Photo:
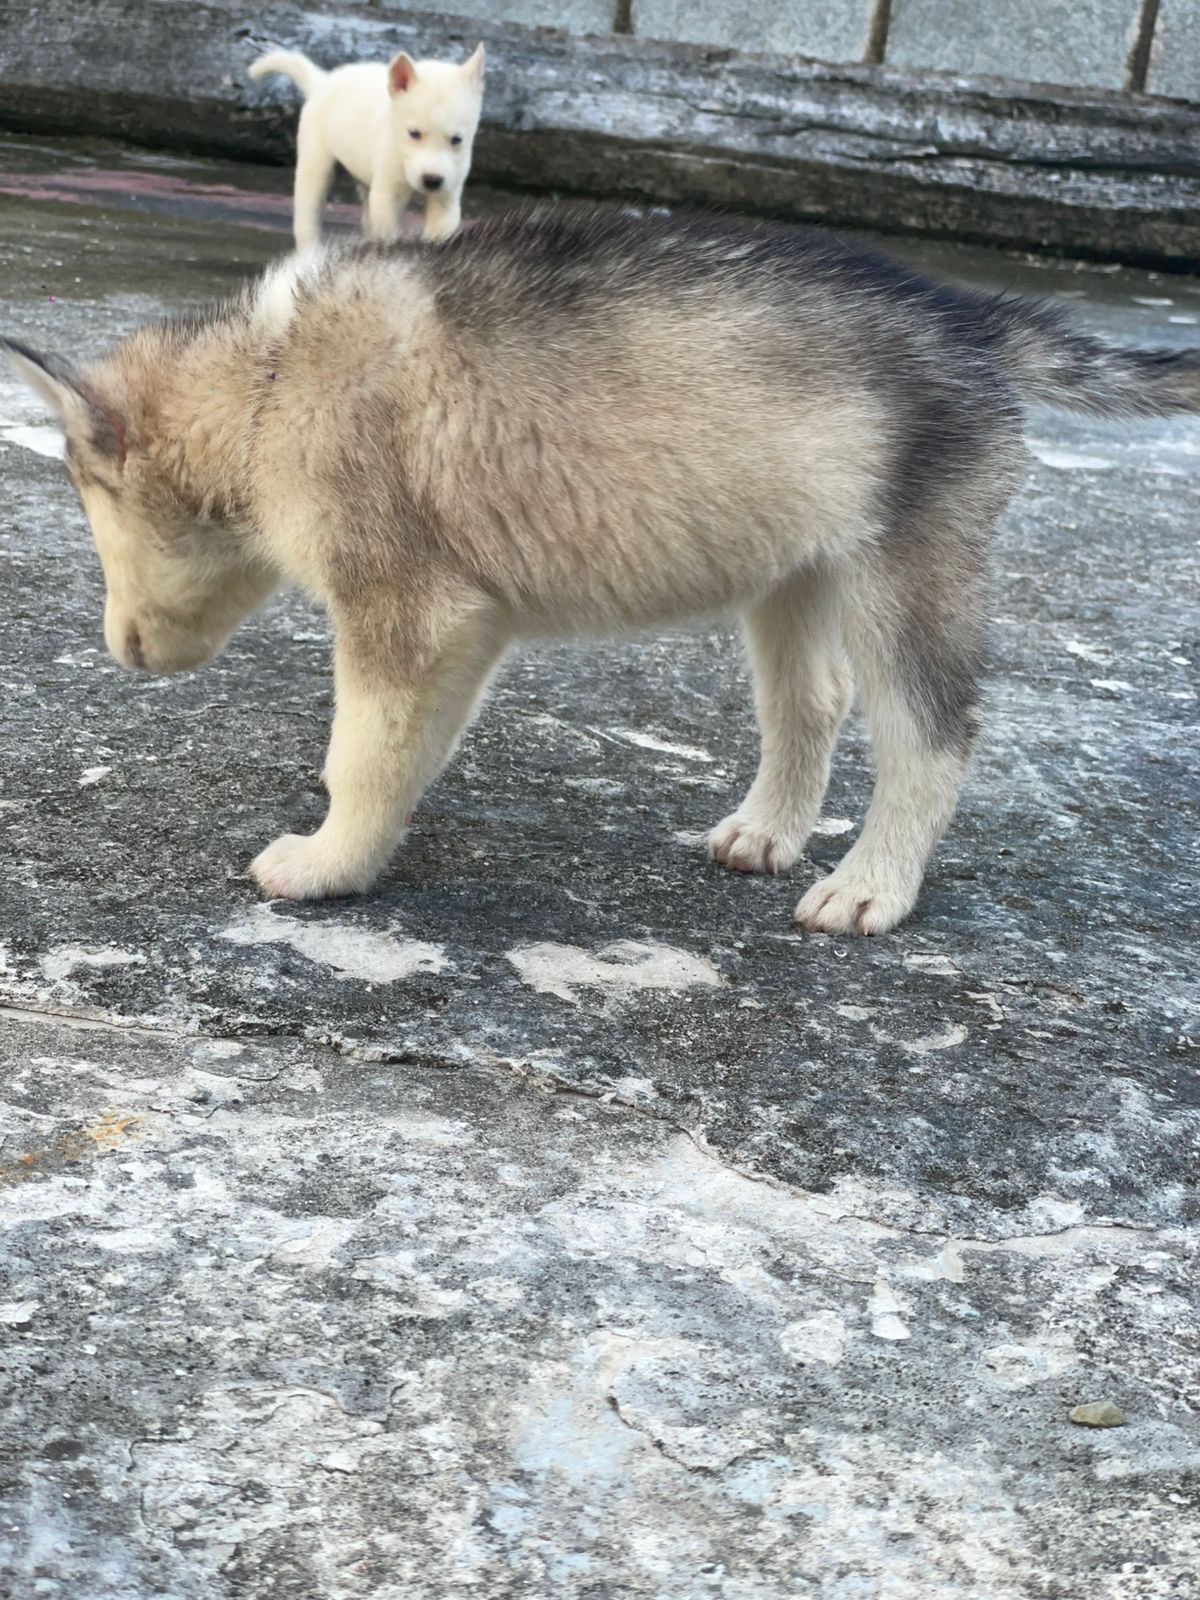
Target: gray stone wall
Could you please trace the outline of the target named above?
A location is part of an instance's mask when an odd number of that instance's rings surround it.
[[[964,5],[953,0],[893,0],[886,52],[887,63],[903,67],[997,76],[1016,80],[1119,89],[1124,87],[1128,60],[1136,42],[1141,11],[1139,0],[1054,0],[1044,5],[1035,0],[978,0]]]
[[[805,0],[801,4],[775,3],[771,0],[633,0],[630,19],[631,31],[648,38],[722,46],[744,50],[803,54],[831,61],[860,61],[865,58],[872,11],[871,0]]]
[[[1200,0],[1161,0],[1160,8],[1150,53],[1146,87],[1149,92],[1200,101]]]
[[[1200,100],[1200,0],[791,0],[531,0],[408,0],[408,9],[457,14],[487,21],[558,27],[574,34],[630,33],[649,39],[699,44],[754,53],[799,54],[834,63],[880,62],[902,68],[999,77],[1011,81],[1121,90]]]

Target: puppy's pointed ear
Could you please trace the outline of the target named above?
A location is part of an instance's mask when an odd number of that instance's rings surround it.
[[[390,61],[388,69],[388,84],[389,94],[393,96],[406,92],[417,79],[416,64],[406,52],[400,52]]]
[[[0,337],[0,348],[7,356],[18,374],[58,418],[69,440],[108,459],[119,468],[125,463],[125,429],[123,419],[96,399],[74,367],[59,356],[40,353],[17,341]]]
[[[464,77],[473,87],[481,89],[483,84],[485,68],[485,52],[484,45],[480,43],[471,56],[460,69]]]

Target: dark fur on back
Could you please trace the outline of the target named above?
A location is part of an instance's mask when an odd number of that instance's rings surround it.
[[[672,292],[683,300],[712,292],[819,296],[876,336],[891,329],[888,356],[913,347],[904,330],[925,329],[954,356],[999,363],[1020,400],[1111,414],[1164,414],[1200,411],[1200,352],[1122,350],[1073,329],[1057,308],[1038,302],[949,286],[873,250],[818,230],[777,228],[709,216],[662,217],[623,210],[581,206],[519,210],[482,220],[441,245],[388,247],[425,254],[444,316],[468,330],[492,330],[514,315],[552,322],[556,316],[586,314],[588,306],[647,290]]]

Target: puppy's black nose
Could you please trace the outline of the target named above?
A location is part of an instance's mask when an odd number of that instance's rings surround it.
[[[427,174],[422,177],[423,186],[426,190],[432,192],[437,190],[443,186],[444,181],[443,177],[437,175]]]

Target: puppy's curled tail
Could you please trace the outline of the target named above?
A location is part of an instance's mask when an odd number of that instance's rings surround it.
[[[992,303],[993,326],[1006,355],[1016,371],[1021,392],[1028,402],[1078,412],[1116,416],[1164,416],[1200,413],[1200,350],[1146,350],[1113,346],[1073,328],[1055,307],[1042,304],[1003,299]]]
[[[289,51],[274,51],[260,57],[248,68],[249,76],[256,80],[270,74],[282,74],[292,79],[300,89],[306,100],[327,74],[301,53]]]

